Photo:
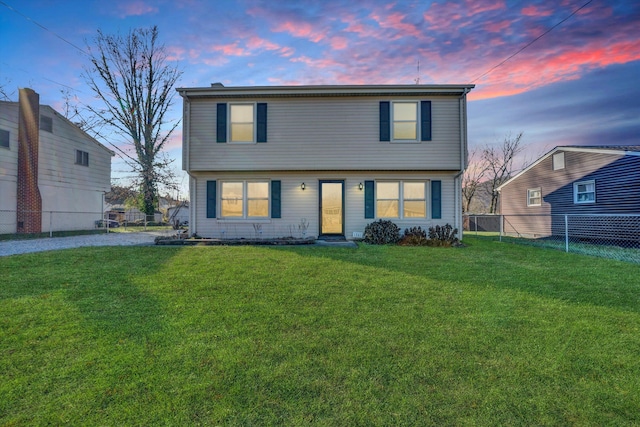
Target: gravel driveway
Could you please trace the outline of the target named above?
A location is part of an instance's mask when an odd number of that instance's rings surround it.
[[[144,245],[153,245],[155,237],[173,234],[171,231],[156,231],[152,232],[112,233],[73,236],[69,237],[59,237],[35,239],[4,241],[0,241],[0,256],[4,256],[27,253],[91,246],[121,246]]]

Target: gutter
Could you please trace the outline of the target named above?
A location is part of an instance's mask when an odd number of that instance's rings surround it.
[[[459,98],[460,141],[460,157],[460,170],[454,177],[454,214],[455,228],[459,229],[460,241],[463,237],[462,210],[462,200],[461,187],[462,185],[460,177],[464,174],[467,166],[468,156],[467,129],[466,125],[467,121],[466,96],[470,89],[470,88],[465,87],[462,94]]]

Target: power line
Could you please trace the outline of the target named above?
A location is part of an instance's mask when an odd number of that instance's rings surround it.
[[[498,64],[494,66],[484,73],[474,79],[471,83],[474,83],[497,68],[501,66],[508,61],[520,53],[540,39],[544,36],[563,23],[592,2],[594,0],[589,0],[584,4],[574,11],[569,15],[553,26],[540,35],[520,49],[513,54],[508,57]]]
[[[64,42],[68,44],[87,56],[90,56],[86,51],[69,41],[64,38],[58,34],[32,19],[28,16],[20,12],[11,6],[4,2],[5,1],[0,0],[0,4],[4,6],[8,9],[23,17],[25,19],[29,21],[38,26],[44,30],[52,34]]]

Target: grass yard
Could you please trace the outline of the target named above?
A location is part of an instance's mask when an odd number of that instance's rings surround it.
[[[137,247],[87,248],[0,258],[0,425],[324,425],[333,426],[408,425],[639,425],[640,417],[640,269],[637,265],[468,237],[466,248],[390,247],[361,246],[357,249],[322,247]]]

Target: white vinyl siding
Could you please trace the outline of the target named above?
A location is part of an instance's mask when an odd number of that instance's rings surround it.
[[[215,144],[217,99],[190,99],[189,108],[190,113],[187,133],[189,136],[188,161],[189,171],[237,171],[336,170],[459,170],[462,156],[459,105],[458,97],[432,97],[432,140],[427,144],[396,144],[379,141],[379,103],[381,99],[375,97],[337,98],[273,98],[255,101],[268,103],[268,116],[269,140],[266,144]],[[232,99],[224,100],[230,104],[242,102]]]
[[[442,184],[442,218],[436,220],[429,218],[396,218],[392,220],[402,229],[417,226],[427,229],[432,226],[449,223],[460,229],[462,224],[456,224],[456,210],[454,204],[454,174],[419,172],[369,172],[290,172],[270,173],[256,172],[196,173],[192,175],[191,213],[189,234],[196,233],[201,237],[228,238],[255,237],[254,225],[260,224],[262,232],[259,237],[299,237],[299,226],[303,219],[309,224],[305,237],[317,237],[319,232],[319,180],[344,180],[345,237],[349,239],[353,238],[353,232],[363,232],[366,225],[376,220],[364,218],[364,201],[365,191],[359,188],[359,184],[369,180],[384,181],[428,182],[432,180],[440,180]],[[274,180],[281,180],[281,218],[206,218],[206,189],[208,180],[218,180],[218,212],[220,212],[220,183],[244,181],[255,182]],[[300,187],[305,182],[305,191]]]

